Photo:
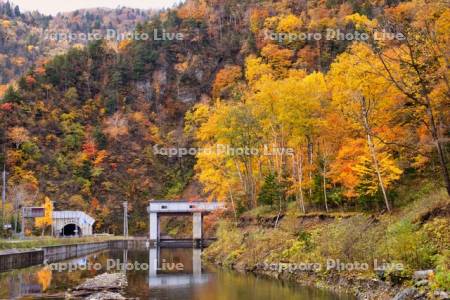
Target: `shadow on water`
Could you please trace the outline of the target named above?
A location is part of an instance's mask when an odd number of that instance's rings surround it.
[[[93,277],[104,272],[126,272],[129,284],[125,291],[127,297],[137,297],[141,299],[197,299],[201,300],[258,299],[265,299],[338,300],[348,300],[356,298],[350,296],[337,294],[315,288],[304,287],[279,281],[259,278],[252,275],[238,274],[234,272],[221,270],[211,267],[201,266],[201,249],[183,248],[153,248],[142,250],[108,250],[65,261],[48,266],[40,266],[0,273],[0,299],[55,299],[55,295],[64,298],[63,292],[81,283],[84,279]]]

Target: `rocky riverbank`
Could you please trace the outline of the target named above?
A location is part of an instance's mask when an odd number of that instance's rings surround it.
[[[338,213],[319,213],[299,214],[295,207],[289,208],[281,215],[269,207],[265,209],[259,208],[244,214],[237,219],[225,220],[218,224],[217,240],[204,251],[204,260],[242,272],[251,272],[260,276],[293,281],[303,285],[315,286],[355,295],[360,299],[384,300],[389,299],[403,300],[410,299],[447,299],[450,288],[449,274],[450,252],[448,248],[450,238],[448,234],[450,203],[445,194],[433,194],[410,204],[390,214]],[[282,265],[292,265],[300,267],[283,268]],[[337,262],[335,267],[329,265],[329,261]],[[279,268],[267,268],[275,263]],[[302,266],[311,264],[317,267],[312,268]]]
[[[349,275],[344,276],[336,274],[331,274],[324,276],[312,271],[303,271],[297,270],[293,271],[285,270],[268,270],[262,263],[252,267],[240,265],[235,265],[231,266],[233,270],[242,273],[252,273],[257,276],[260,276],[276,280],[280,280],[294,282],[304,286],[310,286],[330,290],[339,293],[350,294],[355,296],[359,299],[384,300],[392,299],[401,289],[381,280],[375,279],[370,279]],[[218,262],[214,262],[220,267],[223,266]]]
[[[317,273],[313,271],[287,270],[289,269],[280,270],[268,269],[265,264],[257,264],[252,267],[241,265],[233,265],[232,270],[242,273],[252,273],[257,276],[260,276],[276,280],[280,280],[294,282],[304,286],[310,286],[330,290],[339,293],[354,295],[359,300],[425,300],[431,299],[436,300],[446,300],[450,299],[448,292],[438,290],[436,291],[431,291],[428,278],[435,276],[433,270],[416,271],[409,286],[406,284],[397,284],[377,278],[366,278],[360,277],[347,273],[340,274],[332,273],[325,275]],[[223,267],[220,262],[215,261],[216,265]]]
[[[380,299],[378,300],[391,299],[400,289],[378,279],[371,279],[359,277],[353,275],[347,274],[346,275],[333,273],[326,275],[321,275],[314,272],[309,272],[295,271],[291,272],[287,271],[267,271],[261,265],[251,271],[257,275],[261,275],[277,279],[293,281],[302,285],[312,286],[325,289],[331,290],[338,293],[344,293],[354,295],[359,299]]]
[[[121,273],[104,273],[93,278],[88,279],[83,283],[76,287],[72,290],[68,290],[64,297],[67,299],[76,299],[99,300],[124,300],[129,299],[124,296],[123,297],[124,289],[128,284],[127,279],[125,274]]]

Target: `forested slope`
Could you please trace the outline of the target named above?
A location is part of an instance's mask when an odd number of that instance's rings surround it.
[[[106,36],[106,29],[114,30],[118,34],[124,34],[133,30],[137,24],[146,22],[154,12],[122,7],[115,9],[84,9],[66,13],[60,13],[55,16],[44,15],[38,12],[22,12],[20,7],[11,2],[1,0],[0,5],[0,66],[2,70],[0,74],[0,96],[4,91],[6,84],[18,78],[32,66],[38,64],[55,55],[65,53],[71,46],[84,45],[88,44],[88,39],[84,38],[88,33],[98,32]],[[111,39],[112,45],[117,41]]]
[[[178,197],[191,180],[199,181],[206,196],[228,201],[235,214],[263,205],[271,205],[282,211],[293,200],[301,211],[343,209],[370,210],[390,210],[400,202],[396,196],[396,187],[401,186],[410,178],[436,178],[437,185],[446,186],[448,139],[448,39],[449,9],[444,1],[398,3],[394,1],[203,1],[189,1],[178,7],[160,12],[148,22],[136,25],[136,32],[153,37],[155,32],[181,33],[181,39],[163,39],[127,40],[116,44],[100,41],[72,48],[65,54],[37,63],[6,91],[0,103],[3,155],[9,174],[8,185],[10,205],[28,202],[41,203],[45,195],[56,201],[57,209],[84,209],[97,216],[97,230],[119,233],[121,226],[121,202],[126,199],[131,203],[131,233],[144,233],[147,226],[145,207],[152,197]],[[198,147],[209,149],[224,145],[239,149],[252,148],[259,153],[170,157],[155,153],[155,147]],[[357,31],[367,35],[367,39],[325,37],[330,31],[353,34]],[[407,39],[377,39],[387,29]]]

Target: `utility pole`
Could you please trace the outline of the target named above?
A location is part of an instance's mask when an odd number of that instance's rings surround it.
[[[56,201],[51,201],[51,237],[54,237],[54,226],[53,219],[54,203]]]
[[[2,224],[5,224],[5,212],[6,194],[6,162],[3,163],[2,182],[2,220]]]
[[[21,231],[20,238],[23,239],[25,238],[25,215],[24,217],[25,208],[23,207],[21,207],[21,212],[22,210],[21,217]]]
[[[128,203],[129,202],[125,201],[123,203],[124,213],[123,222],[123,234],[126,239],[128,236]]]

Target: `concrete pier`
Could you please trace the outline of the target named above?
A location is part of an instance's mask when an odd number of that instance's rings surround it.
[[[158,213],[150,213],[149,216],[149,220],[150,234],[149,239],[150,237],[150,243],[153,245],[157,244],[159,242],[160,236],[160,226],[159,217]]]
[[[196,201],[198,202],[186,201],[179,201],[158,200],[156,201],[151,201],[147,210],[149,214],[149,237],[151,246],[158,246],[160,243],[160,224],[159,220],[161,215],[192,215],[193,219],[193,226],[192,230],[193,234],[192,239],[194,247],[202,247],[203,239],[203,216],[214,211],[225,207],[224,203],[216,202]]]

